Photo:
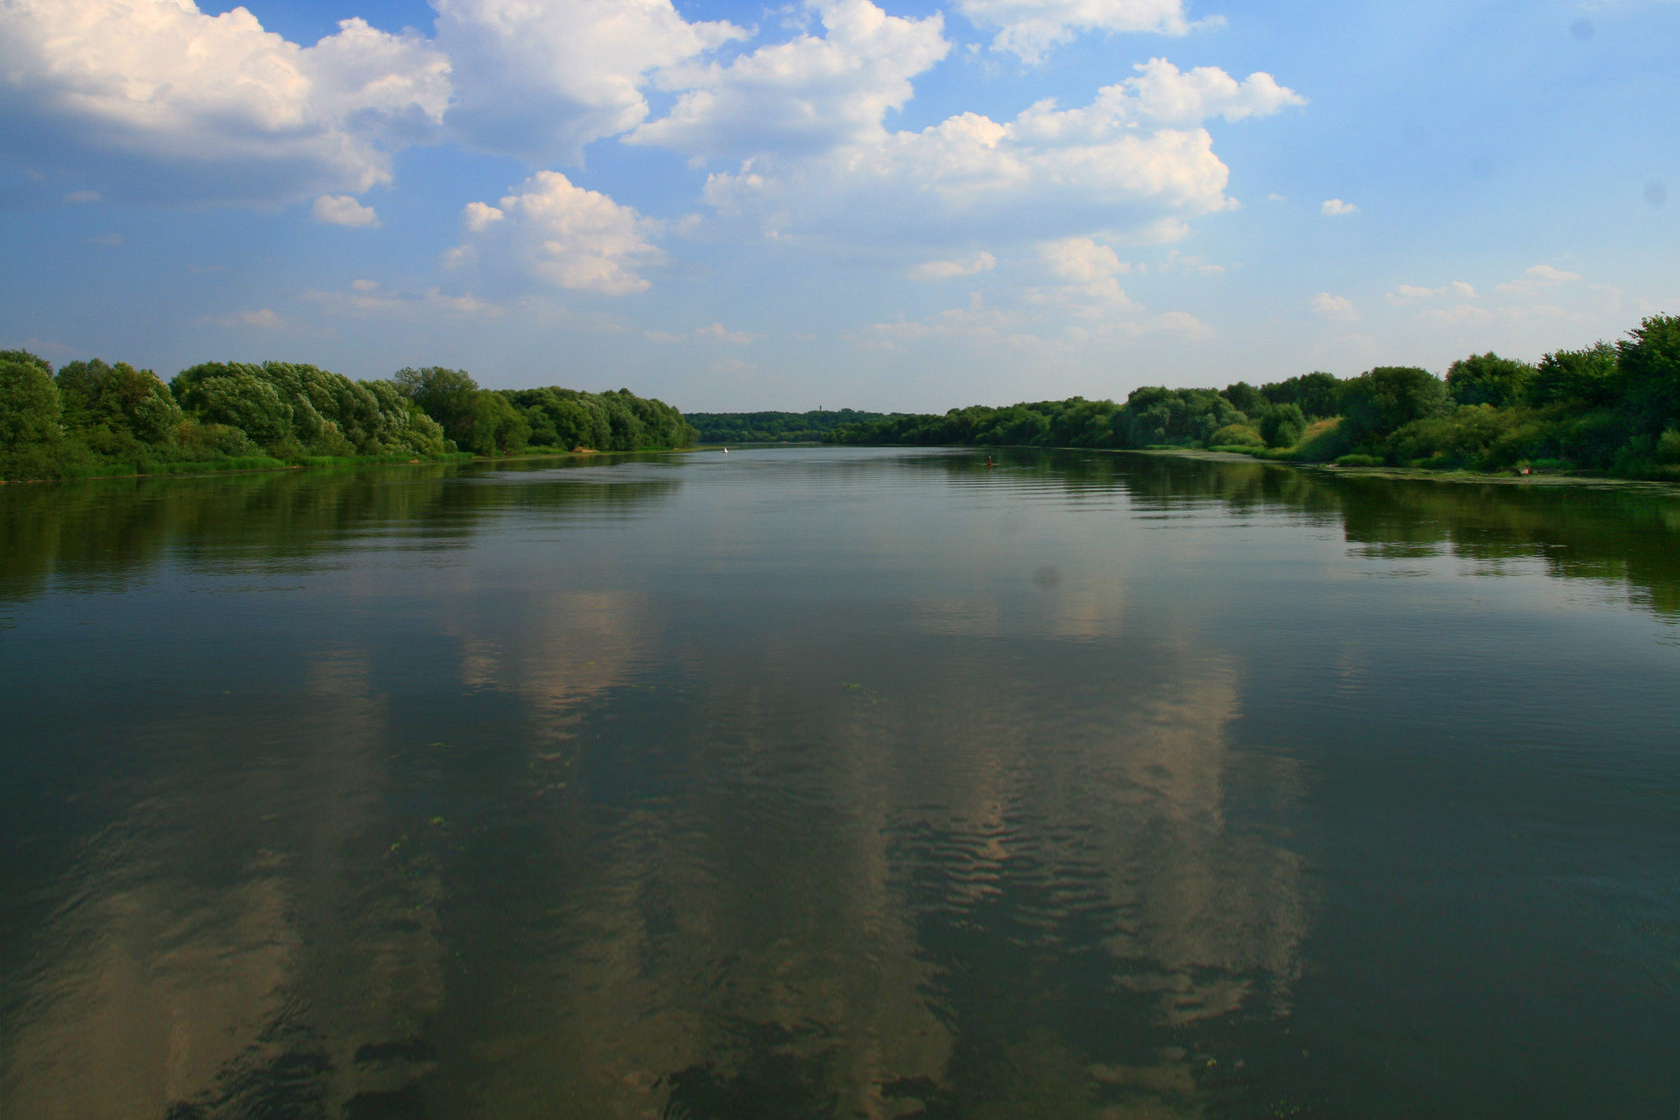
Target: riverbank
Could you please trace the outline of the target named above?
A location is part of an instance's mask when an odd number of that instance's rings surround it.
[[[475,458],[466,452],[419,458],[406,455],[382,456],[313,456],[290,460],[256,456],[212,460],[154,463],[145,471],[127,470],[120,466],[103,469],[97,468],[59,478],[0,479],[0,485],[27,485],[55,482],[96,481],[172,477],[188,478],[240,474],[372,466],[413,465],[471,461]]]
[[[1186,448],[1126,450],[1122,453],[1175,457],[1224,462],[1250,462],[1348,477],[1381,479],[1505,485],[1527,487],[1578,487],[1595,489],[1639,490],[1680,496],[1680,484],[1656,480],[1626,479],[1578,473],[1550,472],[1523,475],[1512,472],[1480,472],[1465,470],[1436,471],[1427,469],[1379,465],[1361,466],[1263,458],[1242,453]]]

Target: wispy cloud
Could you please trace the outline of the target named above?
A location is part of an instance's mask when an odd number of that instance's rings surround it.
[[[1327,319],[1344,322],[1358,321],[1361,317],[1352,300],[1347,297],[1334,295],[1328,292],[1321,292],[1311,298],[1310,305],[1314,313]]]
[[[715,322],[709,325],[697,328],[688,332],[676,333],[659,330],[647,330],[642,333],[649,340],[662,343],[715,342],[737,345],[748,345],[763,336],[743,331],[732,331],[726,328],[720,323]]]
[[[1495,290],[1501,293],[1511,295],[1532,295],[1567,284],[1579,281],[1582,277],[1578,273],[1561,269],[1545,264],[1538,264],[1527,269],[1522,279],[1499,284]]]
[[[309,290],[302,293],[300,299],[333,314],[356,318],[380,318],[404,320],[420,320],[441,317],[465,320],[497,320],[507,312],[505,308],[468,294],[447,295],[434,286],[420,292],[411,292],[387,290],[373,280],[359,279],[352,282],[348,290],[334,291]]]
[[[260,330],[275,331],[285,329],[290,323],[271,309],[263,308],[257,310],[225,313],[217,315],[201,317],[198,321],[201,325],[212,325],[227,328],[255,328]]]
[[[981,251],[971,256],[959,259],[927,261],[914,267],[909,274],[911,279],[922,281],[933,281],[970,276],[994,269],[997,262],[996,257],[989,252]]]
[[[1469,283],[1462,281],[1453,281],[1445,285],[1434,288],[1412,285],[1400,285],[1386,297],[1391,304],[1402,306],[1416,302],[1443,298],[1472,299],[1477,298],[1476,289]]]

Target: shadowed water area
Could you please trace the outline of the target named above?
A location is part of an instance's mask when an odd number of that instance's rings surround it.
[[[814,448],[597,460],[581,466],[440,466],[0,488],[0,842],[0,1105],[8,1117],[266,1118],[1367,1117],[1674,1117],[1680,1089],[1680,496],[1660,490],[1402,482],[1139,454],[948,452]]]

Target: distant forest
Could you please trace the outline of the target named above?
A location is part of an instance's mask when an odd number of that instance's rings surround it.
[[[798,442],[821,442],[837,427],[871,422],[898,415],[842,409],[837,411],[820,410],[801,413],[772,411],[709,413],[687,413],[685,419],[697,429],[699,442],[710,444]]]
[[[357,381],[311,365],[282,362],[200,364],[180,372],[166,385],[153,371],[96,360],[70,362],[58,370],[27,350],[0,351],[0,478],[14,480],[277,467],[287,465],[589,450],[628,451],[685,447],[693,444],[696,434],[674,407],[621,390],[596,394],[560,388],[482,390],[466,372],[435,367],[401,370],[388,380]]]
[[[1219,389],[1138,388],[1121,404],[1075,398],[1002,407],[972,406],[937,415],[898,415],[835,428],[825,439],[844,444],[1035,446],[1111,448],[1207,448],[1283,460],[1484,471],[1511,470],[1587,471],[1625,477],[1680,481],[1680,316],[1652,316],[1619,342],[1547,353],[1536,365],[1497,356],[1492,351],[1453,362],[1444,379],[1418,367],[1379,366],[1346,380],[1318,371],[1257,387],[1241,381]]]

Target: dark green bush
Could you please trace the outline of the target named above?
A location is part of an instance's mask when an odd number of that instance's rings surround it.
[[[1291,447],[1299,443],[1306,430],[1306,418],[1300,406],[1292,402],[1269,406],[1261,418],[1260,434],[1268,447]]]

